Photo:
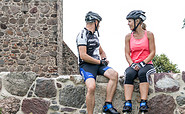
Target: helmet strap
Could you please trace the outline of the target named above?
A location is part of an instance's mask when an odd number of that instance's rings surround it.
[[[96,30],[99,38],[99,32],[97,27],[99,26],[99,20],[96,27],[96,20],[95,22],[95,32]]]
[[[136,30],[139,25],[139,23],[140,25],[142,21],[140,19],[140,21],[137,25],[136,27],[136,23],[135,20],[137,19],[134,19],[134,29],[131,31],[136,31]]]

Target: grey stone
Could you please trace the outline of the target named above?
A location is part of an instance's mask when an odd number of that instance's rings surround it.
[[[35,60],[36,59],[36,55],[31,54],[29,57],[31,60]]]
[[[33,0],[23,0],[23,2],[28,3],[29,3]]]
[[[181,106],[185,105],[185,96],[177,96],[176,99],[178,105]]]
[[[105,84],[99,83],[101,84],[97,83],[96,85],[95,96],[96,100],[95,98],[95,107],[96,111],[95,109],[94,114],[98,114],[98,113],[102,112],[102,108],[104,104],[106,97],[106,89],[107,85],[105,82]],[[116,92],[115,92],[113,100],[112,99],[113,106],[116,106],[116,108],[120,113],[122,110],[123,106],[119,104],[123,104],[124,102],[124,92],[120,90],[116,89]],[[133,110],[135,110],[135,107],[133,107]]]
[[[158,95],[150,99],[148,102],[149,108],[150,106],[148,113],[146,114],[173,114],[174,111],[176,107],[175,101],[172,96],[163,94],[159,95]]]
[[[71,112],[76,111],[76,109],[70,108],[61,108],[61,111],[64,112]]]
[[[0,61],[0,65],[4,65],[5,63],[5,61],[1,59]]]
[[[11,24],[16,24],[17,20],[13,18],[11,18],[10,21]]]
[[[12,0],[15,2],[20,2],[22,0]]]
[[[36,20],[36,18],[29,18],[28,20],[28,24],[34,24]]]
[[[36,61],[37,64],[42,65],[46,65],[47,63],[46,58],[42,57]]]
[[[158,73],[154,74],[155,91],[158,92],[174,92],[179,90],[180,86],[179,82],[177,80],[173,80],[175,79],[170,75],[172,74],[164,73]]]
[[[37,37],[41,34],[39,32],[35,30],[31,30],[29,34],[31,38],[32,37]]]
[[[54,111],[59,111],[59,106],[57,105],[52,105],[48,108]]]
[[[60,105],[68,106],[72,107],[79,108],[85,103],[85,87],[83,86],[79,86],[67,85],[61,90],[59,90],[59,101]]]
[[[55,51],[49,51],[49,55],[53,57],[56,57],[57,56],[57,52]]]
[[[4,34],[3,32],[0,32],[0,37],[5,35]]]
[[[49,12],[50,8],[49,6],[43,6],[43,8],[42,6],[40,10],[42,14],[43,12],[45,14]]]
[[[41,78],[42,79],[38,79],[36,80],[37,84],[36,82],[35,95],[37,95],[38,97],[42,97],[49,98],[56,97],[56,92],[57,92],[54,81],[53,79]]]
[[[182,79],[185,83],[185,71],[183,71],[182,74]]]
[[[20,8],[16,6],[10,6],[10,8],[12,12],[14,15],[18,13],[20,10]]]
[[[2,11],[7,12],[9,9],[9,7],[7,6],[3,6],[2,9]]]
[[[32,70],[32,71],[37,73],[38,71],[39,73],[40,68],[39,70],[39,66],[35,65]]]
[[[25,59],[26,58],[26,54],[21,54],[20,59]]]
[[[26,63],[26,61],[24,60],[17,60],[17,64],[20,65],[25,65]]]
[[[97,78],[97,82],[100,83],[108,83],[109,79],[105,77],[102,75],[98,75]]]
[[[25,23],[25,19],[21,18],[18,20],[18,24],[21,25]]]
[[[34,80],[35,80],[36,76],[36,74],[32,72],[26,72],[14,73],[12,72],[5,76],[4,81],[4,86],[7,91],[13,95],[22,96],[26,95],[26,94]]]
[[[0,77],[0,92],[2,88],[2,79]]]
[[[9,18],[7,17],[2,17],[1,19],[0,17],[0,22],[3,23],[8,23]]]
[[[47,22],[48,25],[56,25],[57,23],[57,19],[49,19]]]

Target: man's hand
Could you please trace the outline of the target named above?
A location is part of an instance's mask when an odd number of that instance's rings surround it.
[[[105,66],[107,66],[109,63],[108,59],[107,61],[106,58],[102,58],[104,59],[100,60],[100,65]]]

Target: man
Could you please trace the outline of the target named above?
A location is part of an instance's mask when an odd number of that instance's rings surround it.
[[[113,108],[112,103],[112,99],[114,95],[117,86],[118,78],[118,73],[114,70],[111,67],[107,66],[109,62],[106,58],[106,54],[105,53],[100,45],[99,40],[95,33],[97,31],[99,37],[98,28],[99,30],[99,24],[102,19],[98,14],[90,11],[86,14],[85,19],[86,23],[86,27],[78,34],[77,39],[77,46],[79,54],[79,65],[80,73],[82,76],[85,82],[87,89],[86,100],[87,110],[88,114],[93,114],[94,107],[95,103],[95,95],[96,83],[95,85],[97,75],[103,75],[108,78],[109,78],[109,81],[107,85],[107,94],[105,104],[103,107],[103,112],[108,113],[106,112],[113,114],[119,114],[115,108]]]

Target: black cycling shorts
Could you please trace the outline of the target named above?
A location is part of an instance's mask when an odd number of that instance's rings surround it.
[[[96,76],[99,75],[104,75],[104,72],[112,67],[100,65],[87,63],[84,63],[79,66],[80,68],[79,67],[80,73],[82,76],[85,82],[88,78],[94,78],[96,81]]]
[[[142,68],[137,71],[131,67],[128,67],[125,71],[125,77],[124,84],[132,84],[133,86],[134,78],[135,80],[138,76],[140,83],[145,82],[149,82],[149,76],[154,73],[156,73],[156,71],[153,65],[151,64],[147,64],[146,66]]]

